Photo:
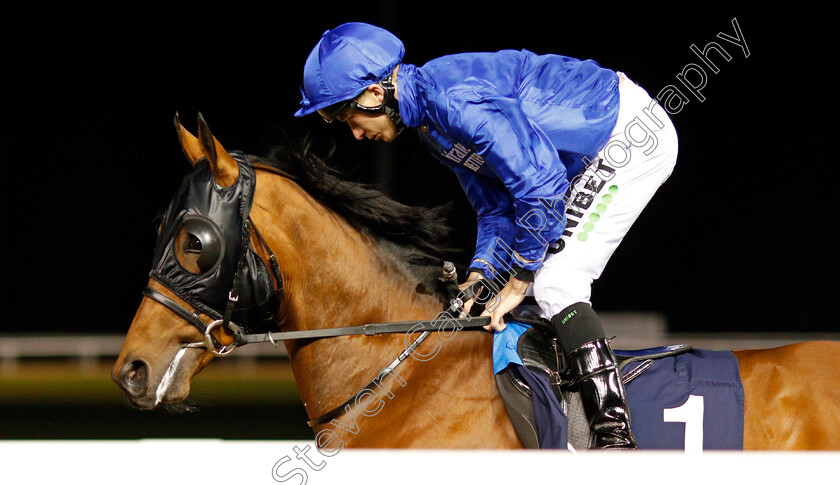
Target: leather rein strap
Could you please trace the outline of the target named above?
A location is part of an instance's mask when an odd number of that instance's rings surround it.
[[[418,320],[398,322],[366,324],[357,326],[295,331],[286,331],[244,335],[242,344],[268,342],[275,344],[280,341],[300,339],[316,339],[342,336],[359,335],[372,336],[385,334],[430,332],[435,331],[440,331],[444,322],[453,324],[459,329],[476,329],[489,324],[489,317],[472,317],[470,318],[454,318],[443,320]]]
[[[439,331],[443,330],[444,323],[453,324],[458,330],[481,328],[489,324],[490,317],[471,317],[467,318],[451,318],[443,320],[417,320],[397,322],[368,324],[356,326],[294,331],[269,332],[260,334],[244,334],[239,330],[240,326],[232,322],[228,323],[235,335],[234,339],[237,347],[252,343],[270,342],[276,346],[278,342],[289,340],[326,338],[357,335],[373,336],[387,334],[402,334]],[[142,292],[145,296],[161,304],[205,334],[210,327],[202,321],[198,313],[191,312],[173,300],[152,287],[146,286]]]

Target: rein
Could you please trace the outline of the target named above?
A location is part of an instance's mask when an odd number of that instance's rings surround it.
[[[224,320],[218,319],[206,325],[198,313],[189,311],[178,303],[152,287],[148,286],[142,291],[145,296],[163,305],[204,334],[204,341],[188,345],[192,347],[205,346],[208,351],[219,357],[226,357],[236,348],[247,344],[268,342],[277,347],[280,341],[304,339],[317,339],[357,335],[372,336],[388,334],[401,334],[442,331],[443,322],[454,324],[458,330],[469,330],[481,328],[489,324],[490,317],[473,317],[426,320],[415,320],[396,322],[367,324],[363,325],[309,330],[269,332],[256,334],[247,334],[242,331],[242,326],[232,322],[227,322],[226,326],[234,335],[234,342],[223,347],[211,333],[216,327],[225,324]],[[452,309],[457,311],[457,304],[453,303]]]
[[[366,324],[356,326],[296,331],[269,332],[258,334],[242,334],[241,326],[229,321],[226,326],[224,320],[215,320],[208,325],[203,322],[197,313],[191,312],[155,289],[147,286],[143,291],[144,295],[161,304],[198,329],[205,337],[204,341],[185,344],[186,348],[203,348],[217,356],[228,356],[235,348],[251,343],[269,342],[276,348],[280,341],[302,339],[315,339],[357,335],[371,336],[389,334],[403,334],[423,332],[387,366],[380,370],[372,380],[345,401],[328,412],[307,422],[308,426],[313,427],[325,423],[342,414],[345,410],[360,394],[373,389],[384,376],[392,372],[413,353],[416,348],[433,332],[443,330],[444,322],[454,324],[458,330],[477,330],[490,323],[490,317],[475,317],[404,321],[400,322]],[[211,333],[218,326],[225,326],[234,332],[234,343],[223,347]],[[449,308],[460,313],[462,301],[457,297]]]
[[[425,332],[440,331],[442,320],[415,320],[399,322],[366,324],[357,326],[297,331],[273,332],[245,335],[242,344],[253,343],[270,342],[276,347],[280,341],[300,339],[314,339],[355,335],[373,336],[387,334],[401,334]],[[471,317],[467,318],[451,318],[444,321],[454,324],[459,329],[476,329],[489,324],[489,317]]]
[[[325,423],[342,414],[345,410],[360,394],[373,389],[384,376],[392,372],[413,353],[416,348],[434,331],[442,331],[444,322],[454,324],[458,330],[478,330],[489,324],[490,317],[451,318],[443,320],[417,320],[397,322],[368,324],[356,326],[297,331],[268,332],[259,334],[243,334],[239,325],[229,321],[227,328],[234,331],[234,343],[223,347],[211,333],[218,326],[224,326],[224,320],[216,320],[207,325],[200,319],[199,315],[186,309],[173,300],[153,288],[147,286],[143,291],[144,295],[163,305],[203,333],[205,337],[204,341],[185,344],[185,348],[203,348],[217,356],[228,356],[235,348],[251,343],[270,342],[276,349],[280,341],[302,339],[315,339],[357,335],[373,336],[387,334],[403,334],[423,332],[387,366],[380,370],[370,382],[342,403],[326,413],[307,422],[308,426],[313,427]],[[450,308],[460,312],[463,303],[457,297]]]

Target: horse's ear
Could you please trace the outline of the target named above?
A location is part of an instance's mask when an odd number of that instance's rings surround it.
[[[197,138],[184,128],[180,122],[178,113],[176,111],[174,122],[179,141],[183,151],[189,161],[193,165],[204,156],[201,146]]]
[[[212,134],[208,126],[201,113],[198,114],[198,138],[203,152],[209,162],[217,184],[223,187],[229,186],[235,183],[239,172],[238,165],[236,161],[224,148]]]

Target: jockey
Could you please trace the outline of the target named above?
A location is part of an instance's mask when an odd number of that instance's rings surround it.
[[[509,50],[493,53],[468,53],[445,56],[420,66],[403,63],[404,44],[388,31],[364,23],[347,23],[324,33],[304,64],[301,107],[295,114],[296,118],[317,112],[328,122],[347,122],[355,138],[392,141],[407,127],[413,128],[432,153],[455,173],[477,214],[477,243],[465,286],[485,277],[489,280],[510,276],[484,315],[490,315],[488,330],[499,331],[505,327],[503,316],[533,294],[544,318],[551,321],[566,359],[579,384],[595,448],[633,449],[637,447],[630,425],[630,417],[615,358],[600,321],[590,304],[591,286],[631,226],[661,184],[671,175],[677,156],[677,133],[664,110],[624,74],[600,67],[595,61]]]

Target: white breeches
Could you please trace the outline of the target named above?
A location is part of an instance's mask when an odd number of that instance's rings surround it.
[[[620,103],[618,120],[608,143],[598,154],[599,159],[589,164],[582,174],[573,181],[570,196],[565,199],[567,228],[561,239],[562,250],[553,254],[548,254],[541,268],[536,272],[532,290],[544,317],[549,319],[571,304],[590,301],[592,283],[600,276],[611,256],[656,191],[672,173],[677,158],[678,146],[676,131],[667,114],[643,89],[624,77],[619,87]]]

